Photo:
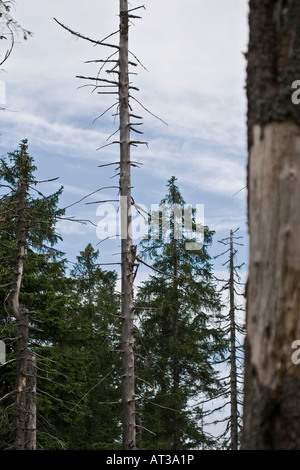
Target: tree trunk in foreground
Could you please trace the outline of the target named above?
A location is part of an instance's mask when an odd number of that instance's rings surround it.
[[[248,198],[250,245],[250,258],[247,294],[247,326],[246,349],[243,449],[260,450],[300,450],[300,366],[291,361],[293,340],[300,339],[300,134],[300,108],[292,103],[292,83],[300,77],[300,0],[250,0],[250,35],[248,55],[248,79],[247,83],[248,105],[248,149],[249,153],[248,172]]]

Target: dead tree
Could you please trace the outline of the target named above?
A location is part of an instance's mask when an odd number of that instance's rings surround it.
[[[36,355],[32,352],[29,351],[27,357],[27,403],[26,432],[26,441],[25,450],[36,450],[37,422],[37,374]]]
[[[132,450],[136,448],[135,403],[135,369],[133,321],[133,278],[136,252],[132,243],[131,224],[131,176],[130,143],[130,132],[131,130],[129,100],[129,78],[128,35],[129,23],[128,0],[120,0],[120,36],[119,59],[119,103],[120,125],[120,193],[122,205],[121,206],[121,222],[122,238],[121,242],[122,290],[122,305],[121,313],[123,322],[122,325],[122,364],[123,368],[122,375],[122,398],[123,446],[124,450]]]
[[[128,0],[119,0],[119,13],[120,21],[119,30],[111,34],[102,40],[98,41],[75,32],[55,19],[57,23],[72,34],[94,44],[110,48],[115,51],[105,59],[98,59],[91,62],[100,64],[100,69],[96,77],[77,76],[80,78],[90,81],[94,91],[102,95],[117,94],[119,99],[103,113],[99,117],[103,116],[109,110],[117,106],[117,110],[114,116],[119,116],[119,140],[115,140],[99,148],[115,144],[119,145],[120,153],[120,162],[107,163],[99,166],[115,165],[120,177],[119,189],[121,218],[121,269],[122,287],[121,306],[122,328],[122,416],[123,450],[136,450],[135,395],[135,362],[134,345],[133,286],[136,264],[136,246],[132,243],[131,222],[131,208],[134,203],[131,193],[131,167],[140,165],[131,161],[131,147],[148,143],[131,137],[132,131],[139,135],[143,134],[138,128],[141,124],[142,117],[134,113],[131,104],[132,100],[138,103],[147,111],[131,94],[131,90],[139,90],[130,83],[130,74],[129,67],[135,67],[141,62],[129,50],[129,32],[130,20],[141,18],[135,14],[135,11],[145,6],[128,9]],[[119,33],[119,44],[105,42],[111,37]],[[109,78],[102,78],[101,73],[106,65],[110,68],[105,70]],[[105,201],[97,201],[96,203],[107,202]],[[119,58],[114,58],[117,53]]]
[[[231,412],[231,450],[238,450],[238,403],[237,380],[236,357],[236,335],[235,312],[235,300],[234,277],[234,258],[233,237],[233,233],[231,229],[230,234],[230,277],[229,281],[230,303],[230,310],[229,314],[230,318],[230,382]]]
[[[292,100],[292,83],[300,78],[300,4],[298,0],[250,0],[250,12],[249,16],[250,34],[247,58],[248,140],[248,216],[250,239],[250,256],[247,292],[247,323],[243,449],[260,450],[300,450],[300,367],[292,361],[292,342],[300,338],[299,310],[300,306],[300,246],[299,242],[300,226],[300,117],[299,108]]]

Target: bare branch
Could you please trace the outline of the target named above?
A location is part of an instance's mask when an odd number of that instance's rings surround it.
[[[119,46],[107,43],[105,43],[101,41],[97,41],[90,38],[74,31],[72,30],[68,27],[60,22],[55,18],[54,17],[55,22],[59,24],[61,27],[77,37],[88,41],[92,43],[97,45],[101,45],[114,48],[119,50]]]
[[[143,5],[136,7],[128,10],[128,14],[129,13],[136,10],[141,9],[147,10],[145,9],[147,8]]]
[[[118,87],[118,82],[113,81],[105,79],[101,79],[98,77],[90,77],[80,76],[76,76],[76,78],[89,80],[105,82],[106,83],[112,84],[117,87]]]
[[[120,141],[114,141],[110,143],[102,146],[97,149],[98,150],[100,150],[108,146],[115,144],[120,144]]]
[[[137,147],[139,145],[146,145],[148,148],[148,142],[138,141],[130,141],[130,145]]]
[[[113,265],[121,265],[121,263],[119,262],[112,262],[108,263],[103,263],[95,264],[98,266]]]
[[[55,178],[44,180],[39,181],[35,180],[27,180],[29,183],[38,184],[49,182],[51,182],[55,181],[59,179],[59,177],[55,177]]]
[[[112,235],[105,238],[106,239],[100,240],[97,244],[97,246],[107,240],[113,238],[117,238],[120,236],[116,234],[117,235]]]
[[[93,124],[97,121],[96,120],[100,119],[103,115],[115,106],[118,105],[118,101],[112,105],[104,111],[101,115],[94,119]]]
[[[135,425],[136,428],[139,428],[146,431],[155,436],[156,436],[156,434],[145,427],[141,425]]]
[[[98,192],[105,189],[118,188],[117,186],[108,186],[106,187],[102,187],[90,193],[79,200],[73,203],[68,206],[67,206],[63,209],[65,210],[81,202],[85,199]]]
[[[136,257],[136,260],[141,263],[153,270],[157,272],[166,276],[178,279],[181,279],[177,276],[175,276],[171,274],[161,271],[148,264],[142,260],[138,257]]]
[[[159,120],[166,125],[168,125],[165,121],[160,118],[150,111],[145,107],[144,108],[143,104],[134,97],[131,94],[130,97],[134,100],[147,112],[151,115]]]
[[[14,35],[9,25],[7,25],[8,28],[11,34],[11,45],[7,52],[6,53],[3,60],[0,62],[0,66],[8,59],[11,54],[14,47]]]
[[[112,199],[108,200],[110,199],[106,200],[98,201],[86,203],[86,205],[96,204],[100,204],[110,202],[119,202],[118,198],[116,201],[116,199]]]

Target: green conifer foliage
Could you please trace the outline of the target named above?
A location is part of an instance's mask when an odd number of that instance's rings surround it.
[[[35,176],[36,167],[32,158],[29,154],[27,140],[23,140],[17,151],[9,153],[7,157],[0,160],[1,197],[0,202],[0,250],[1,264],[0,287],[1,309],[1,339],[6,341],[8,362],[0,369],[2,394],[5,399],[1,401],[2,411],[9,426],[0,429],[4,432],[3,447],[8,449],[12,444],[14,437],[22,428],[15,448],[25,448],[28,440],[26,420],[29,413],[29,389],[25,382],[23,391],[17,393],[16,378],[18,383],[21,369],[24,383],[26,379],[27,358],[35,349],[38,341],[44,344],[50,341],[49,326],[45,327],[46,310],[50,308],[50,297],[58,299],[60,290],[53,292],[54,287],[53,278],[57,279],[56,284],[64,269],[61,254],[53,247],[58,239],[55,229],[56,220],[63,215],[63,211],[57,207],[62,188],[50,196],[44,196],[37,188],[38,182]],[[18,416],[13,424],[12,415],[17,411]],[[12,300],[18,304],[15,309],[12,305]],[[18,289],[18,298],[12,297]],[[50,280],[49,272],[54,271]]]

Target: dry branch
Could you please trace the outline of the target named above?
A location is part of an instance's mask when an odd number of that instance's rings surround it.
[[[119,50],[119,46],[107,43],[105,43],[101,41],[94,40],[77,32],[74,31],[65,25],[60,22],[55,18],[54,19],[61,27],[77,37],[88,41],[94,44],[98,45],[102,45],[108,47],[114,48]]]

